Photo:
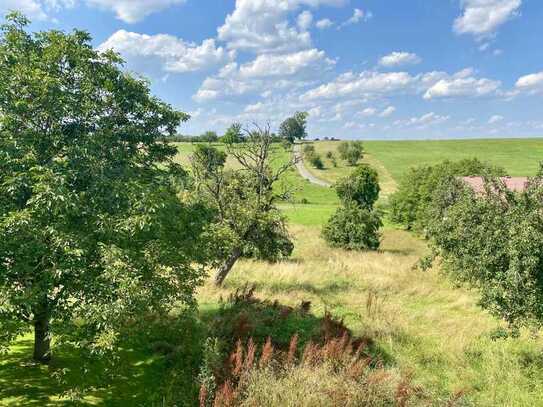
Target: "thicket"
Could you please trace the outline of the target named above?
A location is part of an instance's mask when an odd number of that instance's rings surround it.
[[[341,159],[345,161],[351,166],[355,166],[363,157],[363,145],[361,141],[342,141],[339,146],[337,150],[339,154]]]
[[[503,176],[507,174],[503,168],[497,167],[474,158],[457,161],[447,161],[431,166],[422,166],[409,169],[399,183],[397,191],[389,197],[389,216],[392,221],[403,226],[408,229],[422,232],[426,230],[430,223],[429,212],[434,206],[433,200],[436,191],[454,183],[457,177],[468,176]]]
[[[366,165],[361,165],[348,176],[340,180],[335,186],[336,192],[341,201],[342,205],[328,221],[322,231],[323,238],[333,247],[339,247],[351,250],[376,249],[380,246],[380,238],[379,229],[382,225],[381,212],[373,208],[378,198],[380,190],[377,171]]]

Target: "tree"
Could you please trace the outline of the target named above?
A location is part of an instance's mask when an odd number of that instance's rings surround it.
[[[315,153],[316,154],[312,154],[309,158],[309,161],[312,166],[317,169],[324,169],[324,164],[322,160],[320,155]]]
[[[199,141],[204,142],[210,142],[208,143],[217,142],[218,140],[218,136],[216,132],[212,131],[206,131],[199,137]]]
[[[355,202],[361,207],[371,210],[379,195],[380,189],[378,181],[378,173],[374,169],[367,165],[360,165],[349,175],[341,179],[336,183],[335,188],[338,196],[343,203]]]
[[[443,270],[457,281],[479,289],[481,296],[481,305],[495,315],[505,319],[514,330],[524,325],[539,328],[543,325],[543,216],[543,179],[542,174],[530,181],[527,189],[521,193],[510,192],[500,180],[492,177],[487,178],[484,193],[476,193],[458,180],[436,191],[428,231],[434,259],[439,259]]]
[[[190,205],[177,198],[184,185],[185,172],[171,161],[177,150],[165,141],[188,116],[176,111],[150,94],[148,83],[124,73],[120,68],[121,59],[112,52],[99,53],[95,50],[87,33],[78,30],[68,34],[58,31],[29,34],[24,30],[29,21],[18,14],[10,14],[0,33],[0,346],[7,346],[12,339],[34,328],[34,360],[47,363],[51,356],[51,335],[58,332],[57,342],[68,341],[81,348],[97,352],[112,347],[128,320],[138,320],[146,311],[167,312],[176,304],[193,305],[193,291],[202,279],[205,257],[200,237],[209,217],[202,205]]]
[[[274,186],[285,172],[292,168],[294,161],[273,164],[273,139],[268,129],[257,128],[247,132],[247,142],[242,145],[232,145],[228,147],[228,154],[236,160],[239,168],[225,168],[224,165],[214,167],[212,171],[202,171],[201,168],[210,168],[210,166],[200,161],[197,156],[192,157],[196,186],[200,200],[211,205],[215,211],[214,222],[211,226],[210,234],[216,237],[218,245],[216,249],[224,260],[217,270],[215,276],[215,284],[221,285],[238,259],[243,256],[254,257],[270,261],[274,261],[290,255],[293,249],[286,225],[286,218],[276,206],[276,200],[285,196],[274,192]]]
[[[440,189],[441,185],[449,185],[453,183],[456,177],[467,176],[486,176],[490,175],[501,176],[506,175],[505,170],[480,161],[475,159],[466,159],[454,162],[447,160],[435,165],[418,167],[409,169],[400,182],[398,189],[390,198],[390,217],[393,222],[404,225],[408,229],[413,229],[419,231],[426,229],[428,225],[428,210],[435,206],[433,202],[435,191]]]
[[[296,112],[293,116],[288,118],[280,124],[279,136],[283,139],[287,141],[292,144],[297,140],[304,139],[307,135],[306,128],[306,124],[308,113],[306,112]]]
[[[243,136],[242,127],[240,123],[233,123],[227,130],[224,135],[221,139],[222,142],[226,144],[234,144],[243,142]]]
[[[366,165],[361,165],[353,173],[337,182],[335,188],[342,205],[328,221],[322,231],[323,238],[333,247],[340,247],[350,250],[377,249],[380,244],[379,228],[382,226],[381,215],[379,211],[374,210],[373,206],[377,200],[380,190],[377,171]]]

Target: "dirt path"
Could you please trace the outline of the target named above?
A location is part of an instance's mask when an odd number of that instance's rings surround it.
[[[326,181],[320,179],[316,177],[308,171],[304,164],[303,160],[303,156],[301,150],[301,144],[294,144],[294,155],[296,162],[296,166],[299,173],[303,178],[309,181],[314,184],[325,187],[330,187],[332,184]]]

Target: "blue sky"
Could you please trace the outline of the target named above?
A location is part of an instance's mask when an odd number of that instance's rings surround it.
[[[33,20],[32,30],[82,28],[92,34],[95,46],[100,49],[113,48],[126,59],[126,69],[148,77],[155,93],[178,109],[190,113],[193,119],[180,129],[180,133],[197,134],[207,130],[223,131],[233,121],[267,123],[276,127],[282,119],[298,110],[309,111],[309,136],[372,139],[403,139],[543,136],[543,2],[537,0],[0,0],[0,12],[18,8]]]

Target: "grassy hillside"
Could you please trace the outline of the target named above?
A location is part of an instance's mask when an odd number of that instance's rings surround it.
[[[290,219],[296,249],[291,259],[277,264],[248,260],[238,262],[222,289],[217,289],[208,281],[198,292],[199,310],[203,322],[212,319],[220,311],[220,300],[248,282],[255,284],[257,297],[295,306],[302,301],[311,301],[311,312],[320,317],[326,310],[343,319],[355,335],[373,338],[373,355],[383,361],[389,371],[408,375],[438,405],[444,405],[454,395],[461,397],[464,405],[489,406],[543,406],[543,339],[524,331],[519,338],[495,339],[496,329],[503,325],[500,321],[490,316],[477,305],[478,294],[454,286],[436,270],[421,272],[412,267],[427,250],[425,243],[407,232],[385,225],[381,250],[377,252],[348,252],[327,247],[320,237],[320,227],[337,206],[337,199],[332,189],[310,185],[293,170],[287,174],[285,181],[296,189],[292,202],[281,205]],[[366,160],[377,167],[389,192],[396,178],[410,165],[435,162],[443,159],[477,156],[504,166],[514,175],[535,173],[537,160],[543,157],[543,140],[486,141],[454,142],[366,142]],[[78,364],[77,353],[61,354],[51,369],[30,364],[31,337],[20,338],[8,355],[0,357],[0,406],[72,405],[61,395],[65,386],[47,374],[57,368],[73,369]],[[123,357],[128,363],[126,372],[120,372],[119,380],[108,390],[98,386],[81,404],[88,405],[149,405],[161,397],[154,393],[168,378],[168,361],[145,346],[127,350]],[[319,176],[339,177],[349,172],[351,167],[342,166],[334,170],[320,172]],[[179,162],[186,164],[193,147],[189,144],[180,144]],[[319,152],[325,152],[338,143],[315,143]],[[288,152],[278,147],[276,155],[278,161],[288,160]],[[68,374],[67,383],[77,384],[78,378]],[[89,375],[100,375],[96,367]]]
[[[363,162],[368,163],[378,170],[383,193],[387,195],[394,190],[395,184],[407,169],[414,166],[438,163],[446,159],[453,160],[476,157],[483,161],[504,167],[513,176],[534,176],[539,168],[539,162],[543,160],[543,138],[539,139],[501,139],[455,140],[407,141],[364,141],[365,155]],[[349,173],[352,168],[340,160],[336,150],[341,142],[320,141],[313,143],[317,152],[321,154],[325,165],[324,170],[308,167],[312,173],[322,179],[334,182],[339,178]],[[338,166],[334,167],[331,161],[324,156],[328,151],[332,151],[336,156]]]

